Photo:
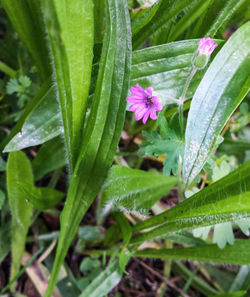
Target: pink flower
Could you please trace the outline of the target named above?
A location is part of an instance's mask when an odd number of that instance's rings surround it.
[[[134,112],[135,112],[135,120],[137,121],[141,119],[142,119],[143,124],[145,124],[149,117],[154,120],[158,119],[157,118],[156,111],[159,111],[163,109],[163,107],[159,102],[159,98],[156,96],[152,96],[153,88],[149,87],[144,90],[139,84],[136,84],[136,87],[131,87],[130,90],[132,94],[132,96],[126,98],[127,102],[132,103],[134,103],[129,107],[129,111]]]
[[[203,55],[210,56],[211,54],[218,45],[219,44],[214,44],[214,42],[211,38],[207,37],[209,38],[201,38],[199,42],[198,49],[199,54]]]

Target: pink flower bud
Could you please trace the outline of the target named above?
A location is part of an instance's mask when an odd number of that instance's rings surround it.
[[[201,38],[199,42],[198,49],[199,54],[202,55],[210,56],[211,54],[218,45],[219,44],[214,44],[214,42],[211,38],[207,37],[209,38]]]
[[[206,66],[209,60],[210,56],[214,50],[218,45],[219,44],[214,44],[214,42],[211,38],[207,37],[209,38],[201,38],[199,42],[198,48],[194,54],[192,58],[192,63],[194,68],[195,67],[197,69],[204,69]]]

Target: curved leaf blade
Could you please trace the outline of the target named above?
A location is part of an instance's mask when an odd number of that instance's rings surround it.
[[[134,256],[137,257],[141,257],[152,258],[186,260],[206,262],[219,263],[227,264],[244,265],[250,265],[250,240],[243,240],[237,239],[233,246],[228,245],[223,249],[218,248],[215,244],[196,246],[197,247],[179,248],[159,250],[144,250],[136,252]]]
[[[140,242],[149,239],[178,231],[216,224],[217,223],[247,218],[250,216],[250,185],[249,181],[250,175],[250,162],[247,162],[231,173],[210,186],[205,188],[186,200],[185,200],[173,208],[159,215],[153,217],[133,227],[133,232],[137,232],[141,230],[154,227],[148,232],[144,233],[132,239],[132,242]]]
[[[216,140],[228,119],[249,91],[250,83],[249,68],[250,70],[250,23],[248,22],[234,33],[214,59],[202,80],[194,95],[189,112],[186,131],[186,140],[184,157],[183,172],[184,180],[186,185],[190,184],[203,167],[209,155],[212,150]]]

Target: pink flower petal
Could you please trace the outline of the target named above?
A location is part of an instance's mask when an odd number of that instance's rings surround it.
[[[138,84],[136,84],[136,89],[137,87],[138,91],[143,92],[141,93],[145,94],[145,90]]]
[[[126,100],[127,102],[132,103],[143,103],[143,99],[139,98],[135,96],[130,96],[132,97],[127,97]]]
[[[130,87],[131,94],[134,96],[139,96],[137,97],[144,98],[145,97],[144,92],[141,91],[134,87]]]
[[[153,96],[153,88],[149,87],[144,90],[139,84],[135,84],[137,85],[135,87],[131,87],[130,90],[132,94],[132,96],[126,98],[127,102],[131,103],[133,104],[129,107],[129,111],[134,112],[136,121],[137,121],[141,119],[144,125],[147,121],[149,117],[154,120],[158,118],[157,117],[156,111],[159,111],[163,109],[163,105],[159,103],[159,99],[157,96]]]
[[[133,104],[129,107],[129,111],[134,112],[140,107],[140,104]]]
[[[144,115],[142,121],[142,122],[144,125],[147,121],[151,111],[149,109]]]
[[[159,98],[155,96],[153,96],[153,102],[156,109],[158,111],[162,110],[163,108],[162,104],[159,103]]]
[[[148,95],[152,96],[153,88],[152,87],[148,87],[147,89],[146,87],[146,93],[147,91]]]
[[[137,121],[141,119],[147,111],[147,109],[145,108],[140,111],[136,111],[135,114],[135,120]]]
[[[152,109],[150,113],[150,117],[152,120],[156,120],[157,119],[156,110]]]

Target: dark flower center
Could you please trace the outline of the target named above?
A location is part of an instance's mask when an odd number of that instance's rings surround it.
[[[150,96],[147,96],[145,104],[146,106],[146,108],[152,107],[153,103],[153,99],[152,96],[148,95]]]

